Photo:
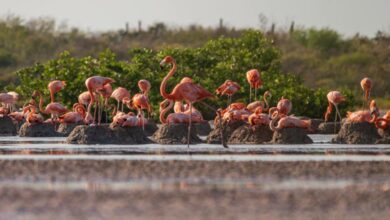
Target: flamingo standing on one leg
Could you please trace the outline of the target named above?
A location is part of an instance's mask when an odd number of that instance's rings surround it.
[[[250,97],[249,102],[251,102],[252,92],[252,88],[254,88],[255,92],[255,101],[257,98],[256,99],[257,93],[257,89],[261,87],[262,83],[261,79],[259,78],[261,77],[260,72],[256,69],[252,69],[247,72],[246,75],[247,80],[250,85]]]
[[[173,75],[176,71],[177,67],[175,60],[170,56],[166,56],[160,63],[161,68],[165,64],[172,64],[172,67],[168,74],[165,76],[160,86],[160,92],[162,96],[166,99],[174,101],[186,101],[189,105],[190,111],[190,115],[192,115],[192,107],[194,102],[200,101],[204,99],[210,97],[214,97],[211,93],[199,85],[192,82],[192,80],[187,80],[176,85],[173,90],[170,94],[166,92],[166,88],[167,82]],[[189,123],[187,141],[188,141],[187,145],[189,148],[190,141],[190,137],[192,121],[190,116]]]
[[[217,88],[216,93],[218,95],[227,95],[228,97],[228,99],[229,105],[232,101],[232,97],[235,93],[239,91],[241,87],[240,88],[239,84],[231,80],[226,80],[221,86]]]
[[[48,84],[48,88],[50,92],[50,98],[52,103],[55,102],[54,94],[58,92],[63,89],[66,85],[66,82],[65,81],[55,80],[53,81],[52,81]]]
[[[88,104],[87,117],[91,109],[93,104],[95,101],[94,92],[98,90],[104,89],[104,86],[107,84],[115,82],[112,78],[99,76],[91,76],[93,77],[89,77],[85,82],[86,87],[90,94],[91,98],[89,105]],[[97,109],[98,108],[98,104],[96,101],[96,107]],[[93,121],[95,122],[95,114]],[[98,125],[100,125],[100,121],[98,121]],[[96,111],[96,110],[95,108],[95,113]]]
[[[112,92],[111,97],[115,99],[117,102],[117,108],[119,111],[120,104],[122,101],[122,105],[121,110],[123,113],[123,99],[127,98],[130,99],[130,92],[126,89],[122,87],[118,87]]]
[[[367,105],[368,106],[371,93],[371,88],[372,90],[373,83],[371,79],[367,77],[366,77],[361,80],[360,84],[364,92],[363,99],[364,97],[363,108],[363,110],[365,105]]]

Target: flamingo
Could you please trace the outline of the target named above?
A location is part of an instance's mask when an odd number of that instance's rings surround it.
[[[54,123],[57,118],[58,120],[58,116],[67,112],[68,110],[61,104],[56,102],[52,102],[48,104],[45,108],[43,108],[43,104],[44,102],[42,94],[39,91],[35,90],[32,96],[34,97],[39,96],[40,99],[39,104],[39,110],[44,114],[51,114],[51,122]]]
[[[131,102],[127,101],[125,102],[127,103],[129,108],[132,107],[136,109],[138,113],[138,117],[139,115],[141,117],[142,127],[144,131],[144,116],[143,109],[147,109],[149,115],[152,110],[152,108],[149,102],[149,100],[148,98],[145,94],[141,93],[137,93],[139,94],[135,94],[132,99]]]
[[[232,100],[232,96],[237,92],[239,91],[241,87],[240,88],[239,84],[231,80],[226,80],[221,86],[217,88],[216,93],[218,95],[227,95],[228,97],[229,104],[230,104]]]
[[[371,91],[373,84],[372,80],[370,78],[366,77],[361,80],[360,84],[364,92],[363,98],[364,98],[366,104],[368,105],[370,97]],[[363,102],[363,109],[365,104]]]
[[[246,75],[247,80],[250,85],[250,95],[249,102],[251,102],[252,90],[253,87],[255,91],[255,99],[256,101],[256,97],[257,89],[261,87],[262,83],[261,79],[259,78],[261,77],[260,72],[256,69],[252,69],[247,72]]]
[[[14,98],[13,96],[7,93],[0,93],[0,101],[4,106],[2,107],[9,109],[10,109],[10,106],[15,103]]]
[[[10,106],[10,112],[13,112],[15,108],[15,104],[19,99],[19,94],[17,92],[11,91],[6,93],[10,95],[13,97],[12,103],[11,101]]]
[[[83,122],[85,118],[86,114],[86,110],[83,104],[77,103],[76,102],[73,106],[73,110],[72,112],[68,112],[63,115],[59,116],[59,118],[58,118],[60,123],[69,124]]]
[[[267,114],[261,113],[263,112],[263,108],[261,106],[256,108],[255,112],[248,117],[248,121],[250,125],[269,125],[270,121],[269,115]]]
[[[50,95],[51,103],[55,102],[54,94],[58,92],[63,89],[66,85],[66,82],[65,81],[55,80],[53,81],[52,81],[48,84],[48,88],[50,92]]]
[[[87,115],[85,116],[89,116],[93,103],[95,103],[95,99],[94,92],[98,90],[104,89],[104,86],[107,84],[115,82],[112,78],[99,76],[91,76],[93,77],[89,77],[85,82],[86,87],[90,94],[91,99],[89,104],[88,106]],[[98,104],[96,101],[95,112],[96,113],[96,110],[98,108]],[[93,117],[93,122],[95,122],[96,114]],[[98,122],[98,125],[100,125],[100,119]]]
[[[34,123],[43,123],[44,119],[42,115],[38,113],[37,114],[36,106],[29,104],[27,107],[27,108],[30,112],[27,114],[26,121],[28,124],[29,125],[33,124]]]
[[[385,130],[390,127],[390,110],[381,118],[377,119],[376,123],[376,127],[381,129]]]
[[[302,128],[306,128],[310,129],[311,125],[311,121],[309,120],[302,120],[296,117],[292,116],[284,116],[280,117],[280,113],[279,110],[275,110],[277,111],[273,113],[272,118],[272,119],[269,124],[271,130],[274,131],[278,131],[282,129],[283,128],[290,128],[295,127]],[[278,121],[277,126],[275,126],[276,121]]]
[[[182,105],[184,104],[181,102],[176,101],[174,105],[174,111],[175,113],[179,113],[190,114],[189,110],[189,106],[186,104]],[[203,120],[200,122],[206,122],[203,119],[203,117],[200,111],[193,106],[192,113],[193,117],[195,117],[195,116],[200,118]]]
[[[122,106],[121,110],[123,111],[123,99],[127,98],[130,99],[130,92],[126,89],[122,87],[119,87],[117,88],[112,92],[111,97],[115,99],[117,102],[117,108],[118,110],[121,102],[122,102]]]
[[[82,93],[78,96],[78,103],[82,104],[87,108],[91,100],[91,96],[89,92],[87,91],[86,91]]]
[[[109,83],[105,85],[104,84],[103,89],[97,90],[99,94],[103,97],[104,100],[103,101],[102,108],[100,108],[99,115],[98,114],[99,121],[100,121],[102,117],[102,113],[104,110],[108,105],[108,101],[111,96],[113,92],[112,87],[110,83]],[[107,124],[107,113],[106,111],[106,115],[105,119]]]
[[[269,109],[269,115],[271,115],[276,111],[280,112],[279,113],[279,116],[282,117],[286,116],[291,112],[292,108],[292,103],[289,99],[285,99],[283,96],[279,101],[276,107],[273,107]]]
[[[338,91],[332,91],[327,94],[328,106],[326,111],[324,115],[325,122],[327,122],[332,111],[332,106],[334,106],[336,110],[335,119],[335,123],[337,120],[337,115],[341,121],[341,117],[342,118],[340,113],[338,107],[339,104],[345,101],[345,97]]]
[[[166,92],[166,88],[167,82],[175,73],[177,68],[176,62],[171,56],[167,56],[159,63],[162,68],[164,64],[172,64],[172,67],[168,74],[165,76],[160,86],[160,92],[164,99],[168,99],[174,101],[186,101],[189,105],[190,111],[190,115],[192,115],[192,109],[193,103],[197,102],[210,97],[214,95],[199,85],[192,82],[192,79],[186,79],[185,81],[181,82],[175,86],[173,90],[170,94]],[[189,148],[190,141],[190,137],[192,122],[192,117],[189,117],[189,121],[187,141],[188,141],[187,145]],[[224,145],[223,143],[224,147],[227,147]]]
[[[258,107],[262,107],[262,109],[264,112],[268,112],[269,110],[269,104],[267,99],[270,97],[272,97],[272,94],[268,91],[266,91],[263,95],[263,101],[255,101],[247,105],[247,109],[251,111],[251,112],[255,112],[255,111]]]
[[[138,86],[142,93],[142,94],[146,94],[144,95],[148,96],[148,94],[151,88],[151,85],[149,81],[144,79],[142,79],[138,81]]]
[[[377,118],[379,117],[379,110],[374,99],[370,103],[369,107],[370,111],[366,111],[364,110],[352,112],[347,112],[347,122],[363,122],[376,123]]]
[[[199,115],[197,114],[192,113],[192,114],[180,112],[181,113],[172,113],[170,114],[165,118],[166,113],[172,109],[173,105],[173,101],[168,99],[165,99],[164,101],[160,103],[160,120],[162,124],[175,124],[186,123],[190,123],[190,121],[197,122],[202,122],[204,118],[199,117]]]

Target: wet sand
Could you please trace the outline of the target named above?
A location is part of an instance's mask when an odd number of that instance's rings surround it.
[[[256,219],[263,218],[296,219],[387,219],[390,213],[390,161],[308,161],[284,162],[250,161],[167,161],[125,160],[30,160],[0,160],[0,219],[191,219]]]

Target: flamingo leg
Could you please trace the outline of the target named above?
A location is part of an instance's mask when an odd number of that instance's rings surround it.
[[[250,85],[250,92],[249,103],[251,103],[251,97],[252,91],[252,87]]]
[[[192,118],[192,107],[193,103],[191,101],[189,104],[190,111],[189,120],[189,124],[187,138],[187,146],[189,149],[190,141],[191,134]]]
[[[141,114],[142,126],[143,132],[145,129],[145,124],[144,121],[145,123],[144,118],[144,112],[141,108]]]
[[[255,88],[254,91],[254,101],[257,101],[257,88]]]
[[[98,101],[96,101],[95,104],[94,115],[93,120],[93,124],[97,124],[94,122],[96,122],[96,118],[98,106]]]
[[[124,105],[122,100],[121,105],[121,110],[123,113],[123,105]]]
[[[118,100],[117,105],[116,111],[119,111],[120,104],[120,100],[119,102]]]
[[[341,115],[338,109],[338,105],[335,105],[336,113],[335,114],[336,118],[335,116],[334,130],[334,133],[336,133],[336,126],[337,128],[336,124],[337,116],[339,117],[341,123]]]

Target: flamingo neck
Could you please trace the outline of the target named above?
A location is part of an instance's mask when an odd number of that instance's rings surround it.
[[[54,93],[51,89],[50,91],[50,95],[51,103],[55,102]]]
[[[165,119],[165,114],[170,110],[172,109],[173,105],[173,101],[169,100],[167,101],[169,101],[169,105],[165,108],[160,111],[160,121],[161,123],[166,124],[167,122],[166,117]]]
[[[326,112],[325,111],[324,118],[324,119],[326,123],[329,119],[329,117],[333,109],[333,107],[332,103],[328,102],[328,106]]]
[[[263,98],[264,102],[266,106],[264,106],[266,107],[262,110],[266,112],[269,110],[269,104],[267,99],[267,95],[265,94],[264,93]]]
[[[171,94],[168,94],[166,91],[166,89],[167,81],[173,76],[177,69],[177,66],[175,61],[173,59],[172,63],[172,67],[168,74],[165,76],[160,86],[160,91],[161,95],[166,99],[173,100],[176,98]]]
[[[45,114],[47,114],[46,110],[43,108],[44,100],[43,101],[43,96],[40,92],[39,95],[39,99],[40,97],[39,104],[39,111]]]

